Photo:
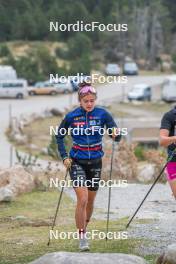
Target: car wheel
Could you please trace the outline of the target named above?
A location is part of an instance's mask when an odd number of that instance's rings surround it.
[[[33,91],[29,91],[29,95],[33,96],[37,94]]]
[[[66,89],[65,91],[64,89],[64,94],[66,94],[70,93],[70,90]]]
[[[56,91],[53,91],[49,94],[52,95],[56,95],[57,94]]]
[[[20,93],[16,95],[16,98],[19,99],[23,99],[24,95],[23,97],[23,94]]]

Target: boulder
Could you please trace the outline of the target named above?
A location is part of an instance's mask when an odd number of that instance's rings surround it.
[[[0,190],[0,201],[9,202],[13,200],[14,199],[14,195],[12,191],[13,190],[11,190],[7,187],[1,187]]]
[[[34,144],[28,144],[27,147],[28,148],[32,150],[39,150],[39,147]]]
[[[149,183],[155,179],[155,164],[143,164],[139,166],[138,169],[138,173],[137,178],[140,182],[145,183]]]
[[[48,149],[49,148],[45,147],[41,149],[41,154],[46,155],[48,155]]]
[[[29,192],[33,190],[35,186],[35,180],[34,176],[29,173],[20,165],[16,165],[16,166],[0,171],[0,201],[5,201],[13,199],[16,196],[22,193]]]
[[[45,110],[42,114],[43,118],[50,117],[52,117],[52,113],[51,113],[50,109],[45,109]]]
[[[163,62],[162,63],[161,68],[162,72],[171,72],[172,69],[172,65],[171,61],[170,63],[165,61]]]
[[[64,114],[65,113],[55,108],[52,108],[50,111],[53,116],[63,117]]]
[[[134,154],[134,149],[132,144],[128,144],[126,141],[122,140],[121,141],[120,143],[115,145],[114,157],[112,175],[112,179],[115,179],[132,180],[136,179],[137,171],[137,160],[135,155]],[[104,148],[105,154],[103,158],[103,170],[102,179],[107,180],[107,177],[109,177],[109,173],[111,160],[112,150],[112,141],[108,139],[106,139],[104,144]],[[128,161],[128,162],[125,161],[129,160]]]
[[[50,253],[45,255],[34,261],[29,263],[30,264],[59,264],[83,264],[81,263],[88,264],[92,264],[96,263],[107,264],[147,264],[147,262],[142,258],[137,256],[125,254],[111,253],[82,253],[62,252],[53,252],[55,253]]]
[[[27,143],[27,136],[25,135],[18,134],[14,134],[13,136],[13,140],[17,143],[15,144],[22,145],[23,145]]]
[[[165,251],[158,259],[156,263],[157,264],[176,264],[176,244],[173,244],[169,245]]]

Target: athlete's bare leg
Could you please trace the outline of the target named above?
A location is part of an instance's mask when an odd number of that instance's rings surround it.
[[[176,200],[176,179],[174,180],[172,180],[168,181],[170,185],[172,191],[175,198]]]
[[[86,227],[88,223],[89,222],[92,215],[93,210],[94,202],[96,195],[97,191],[92,191],[88,190],[88,201],[86,209],[86,218],[87,216],[86,221]]]
[[[76,225],[77,229],[81,230],[82,228],[83,230],[85,229],[87,216],[86,215],[86,209],[88,201],[88,191],[87,187],[76,187],[78,188],[74,188],[77,198],[77,204],[75,214]]]

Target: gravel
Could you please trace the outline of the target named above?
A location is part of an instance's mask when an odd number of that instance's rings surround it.
[[[147,243],[143,242],[137,252],[141,255],[159,254],[170,244],[175,243],[176,224],[176,205],[174,197],[173,197],[169,186],[167,182],[167,184],[156,184],[154,188],[141,208],[137,215],[135,219],[142,219],[144,220],[139,222],[133,221],[128,229],[128,238],[137,238],[147,240]],[[151,185],[137,184],[128,184],[128,187],[113,187],[112,190],[111,201],[110,220],[117,220],[126,217],[130,218],[133,214],[149,189]],[[99,189],[96,199],[95,204],[95,209],[92,218],[101,220],[105,220],[107,215],[108,192],[108,188],[104,187]],[[65,191],[75,202],[76,200],[74,190],[71,188],[66,188]],[[124,228],[125,231],[125,225]]]

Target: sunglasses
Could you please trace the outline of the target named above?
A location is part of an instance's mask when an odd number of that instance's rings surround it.
[[[80,89],[79,94],[80,95],[86,94],[90,92],[91,93],[97,94],[96,93],[96,91],[94,87],[90,86],[84,86],[84,87]]]

